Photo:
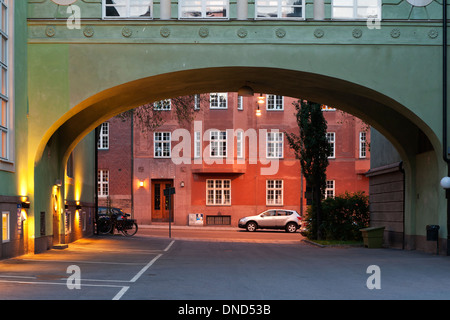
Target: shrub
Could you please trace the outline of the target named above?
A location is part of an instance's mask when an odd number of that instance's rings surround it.
[[[369,210],[368,197],[362,192],[358,192],[351,194],[346,192],[345,194],[332,198],[328,198],[322,201],[322,222],[320,226],[323,235],[323,239],[332,240],[362,240],[362,236],[359,229],[367,227],[369,223]],[[306,219],[309,223],[305,234],[309,239],[314,239],[317,232],[317,224],[314,210],[310,206],[307,213]]]

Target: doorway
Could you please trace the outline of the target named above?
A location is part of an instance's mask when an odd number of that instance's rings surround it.
[[[164,189],[168,188],[173,187],[173,180],[152,180],[152,222],[169,222],[173,222],[173,215],[174,217],[173,210],[174,196],[173,194],[170,204],[169,208],[169,198],[164,195]],[[169,209],[172,210],[171,220],[170,218],[170,213]]]

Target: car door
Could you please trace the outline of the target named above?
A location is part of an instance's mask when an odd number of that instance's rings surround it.
[[[288,214],[289,213],[284,210],[277,210],[276,217],[276,226],[279,227],[283,227],[285,226],[288,219],[289,218]]]
[[[260,216],[258,222],[257,222],[260,227],[274,227],[276,224],[276,210],[268,210],[260,214]]]

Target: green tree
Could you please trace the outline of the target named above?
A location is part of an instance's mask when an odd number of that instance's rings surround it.
[[[295,107],[296,111],[295,115],[299,129],[299,134],[291,133],[286,133],[286,137],[290,146],[295,153],[296,158],[300,160],[301,168],[303,174],[306,180],[307,188],[312,188],[312,198],[317,226],[317,238],[322,239],[322,232],[320,227],[322,223],[321,201],[326,187],[326,169],[328,165],[328,158],[331,153],[331,148],[326,136],[327,124],[321,110],[321,104],[299,100],[293,103]]]

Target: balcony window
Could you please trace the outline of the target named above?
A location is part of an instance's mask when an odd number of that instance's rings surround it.
[[[257,19],[304,19],[304,0],[256,0],[255,11],[256,9],[255,15]]]
[[[179,18],[182,19],[229,19],[228,14],[229,0],[179,0]]]
[[[141,19],[145,19],[152,18],[152,8],[153,4],[152,0],[103,0],[103,17],[108,19],[121,18]]]
[[[369,19],[367,18],[381,19],[381,0],[332,0],[332,18],[335,19],[362,20]]]

